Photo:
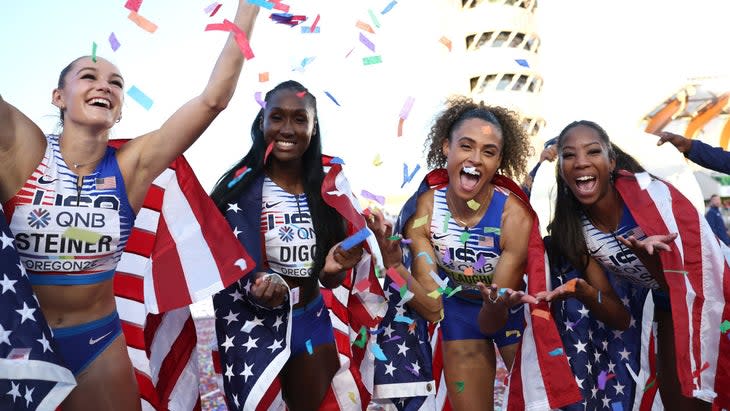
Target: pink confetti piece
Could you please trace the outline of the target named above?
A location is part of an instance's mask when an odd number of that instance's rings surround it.
[[[284,11],[282,12],[288,13],[290,9],[290,6],[282,3],[277,1],[273,8],[277,10]]]
[[[361,194],[364,198],[377,202],[382,205],[385,205],[385,197],[383,196],[377,195],[370,192],[366,190],[361,190]]]
[[[351,48],[345,56],[345,58],[349,57],[352,52],[354,51],[354,48],[355,47]]]
[[[449,52],[453,51],[452,50],[452,44],[451,40],[444,36],[442,36],[439,41],[439,42],[443,44],[448,48]]]
[[[369,288],[370,284],[371,283],[367,280],[369,279],[363,279],[355,285],[355,287],[359,292],[363,292],[367,290]]]
[[[320,14],[317,14],[317,15],[313,23],[310,28],[310,32],[314,32],[318,23],[320,19]]]
[[[158,26],[154,23],[145,18],[134,11],[131,11],[128,18],[141,28],[148,32],[153,33],[157,30]]]
[[[120,46],[120,44],[114,32],[112,32],[109,37],[108,40],[110,44],[111,49],[114,51],[116,51]]]
[[[124,7],[134,12],[138,12],[141,6],[142,2],[142,0],[129,0],[125,3]]]
[[[274,141],[272,141],[268,146],[266,150],[264,160],[264,164],[266,163],[268,158],[272,151],[274,147]]]
[[[374,31],[370,25],[360,20],[359,19],[356,23],[356,27],[360,28],[360,29],[368,32],[372,34],[375,34]]]
[[[399,290],[405,283],[405,280],[403,279],[395,268],[391,267],[386,270],[386,274],[393,282],[398,287],[395,289]]]
[[[245,33],[240,28],[230,21],[226,19],[224,19],[223,23],[215,24],[210,24],[206,26],[205,31],[228,31],[233,33],[234,39],[242,53],[247,60],[254,58],[254,54],[250,47],[248,39]]]
[[[375,46],[362,32],[359,34],[359,38],[360,42],[373,52],[375,52]]]

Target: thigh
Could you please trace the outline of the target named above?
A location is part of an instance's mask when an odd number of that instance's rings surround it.
[[[487,339],[479,340],[459,340],[445,341],[443,352],[444,371],[450,405],[455,410],[492,410],[494,402],[494,385],[496,357],[493,341]]]
[[[700,400],[683,396],[681,390],[676,368],[675,349],[672,317],[670,312],[662,310],[656,310],[657,328],[657,356],[658,386],[662,402],[667,410],[683,410],[681,411],[705,410],[709,411],[711,408],[711,404]]]
[[[337,351],[334,342],[314,347],[311,355],[305,352],[290,359],[280,373],[280,378],[282,389],[282,394],[289,410],[294,411],[302,411],[317,410],[331,384],[333,378],[339,367],[339,360]]]
[[[132,365],[127,352],[124,336],[120,335],[83,371],[77,377],[77,386],[62,403],[63,411],[87,410],[92,409],[115,411],[140,410],[141,406],[138,388]]]

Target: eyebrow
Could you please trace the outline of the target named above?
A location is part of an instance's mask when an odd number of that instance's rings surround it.
[[[596,144],[601,145],[600,142],[598,142],[594,141],[583,145],[583,147],[587,147]],[[575,147],[571,145],[566,145],[562,147],[563,150],[568,149],[575,149]]]
[[[476,141],[472,138],[467,136],[462,136],[457,138],[457,141],[467,140],[472,143],[476,145]],[[488,143],[490,144],[486,144],[485,147],[490,148],[494,148],[499,149],[499,147],[498,145],[493,143]]]
[[[95,72],[99,71],[94,67],[86,66],[88,67],[83,67],[78,70],[76,74],[77,75],[83,71],[86,70],[90,70]],[[124,81],[124,79],[120,74],[116,73],[112,73],[112,77],[117,77],[123,81]]]

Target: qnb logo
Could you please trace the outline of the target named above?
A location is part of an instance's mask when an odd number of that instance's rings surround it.
[[[282,241],[289,242],[293,240],[294,235],[294,231],[292,227],[288,226],[281,226],[279,229],[279,237]]]
[[[31,227],[36,229],[41,228],[45,228],[49,224],[51,216],[48,210],[41,208],[37,208],[39,209],[32,210],[29,214],[27,218],[28,219],[28,223]]]

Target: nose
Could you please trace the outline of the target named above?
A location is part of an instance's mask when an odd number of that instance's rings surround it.
[[[290,119],[286,119],[283,123],[280,129],[280,134],[290,136],[294,134],[294,128],[291,120]]]
[[[109,82],[102,80],[101,80],[97,82],[97,89],[108,93],[111,92],[111,86]]]
[[[585,152],[584,154],[580,152],[575,154],[575,167],[581,168],[586,167],[589,165],[588,157]]]

